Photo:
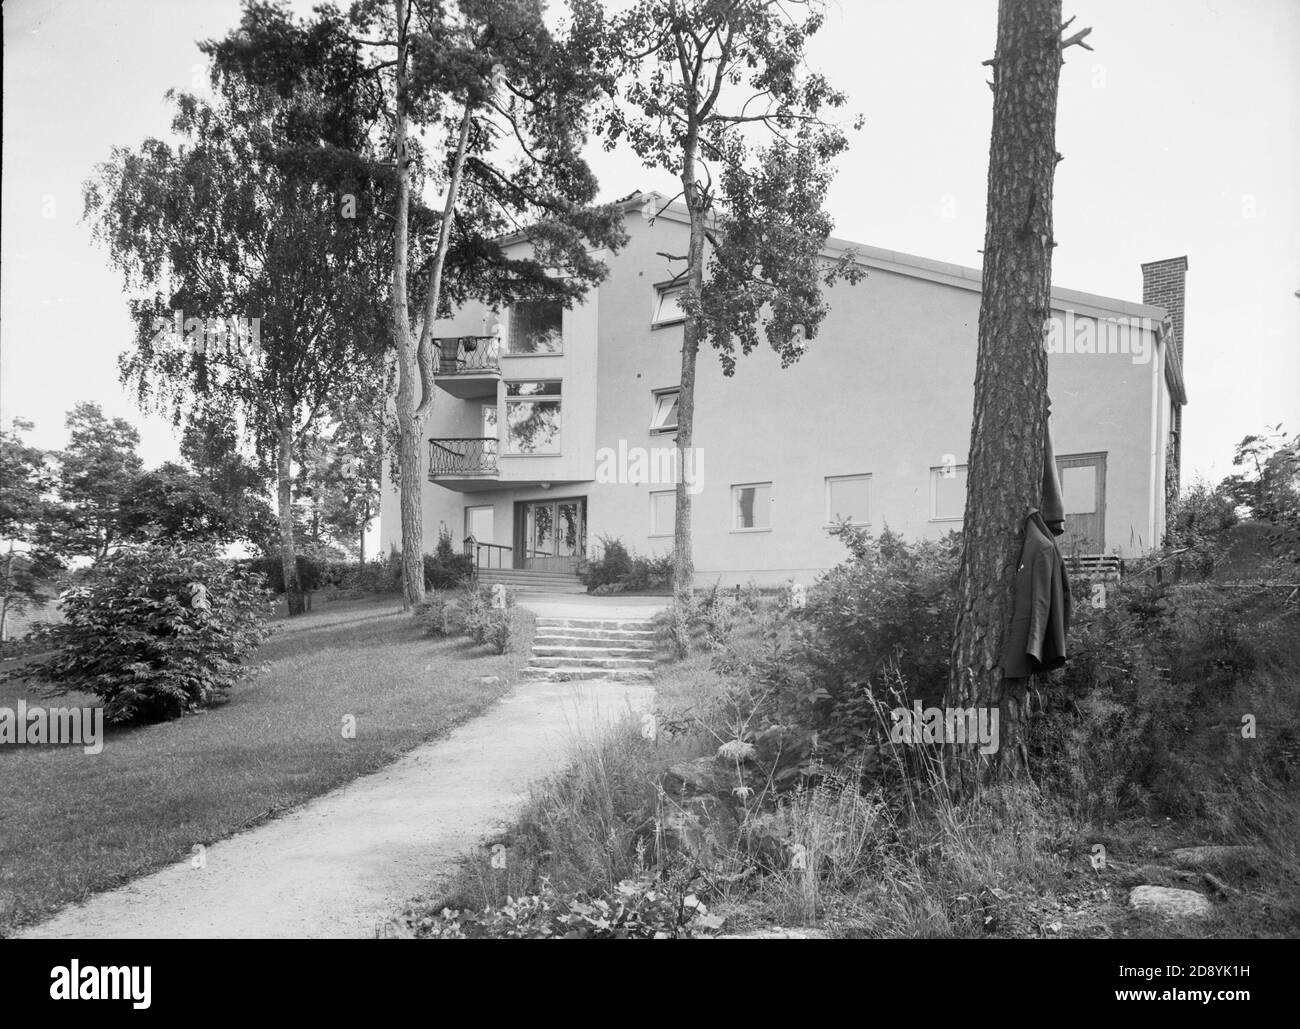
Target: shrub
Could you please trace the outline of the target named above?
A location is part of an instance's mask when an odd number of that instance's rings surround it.
[[[632,566],[631,556],[620,540],[606,536],[600,536],[601,554],[599,558],[587,561],[581,574],[582,582],[591,590],[603,586],[622,583],[630,573]]]
[[[219,559],[210,546],[190,544],[154,544],[120,549],[103,560],[84,581],[67,592],[61,602],[65,623],[47,629],[49,642],[58,649],[53,656],[23,667],[20,673],[51,685],[51,693],[88,692],[104,702],[106,720],[119,723],[167,719],[206,705],[248,673],[245,661],[269,635],[270,596],[262,576]]]
[[[449,530],[444,527],[440,533],[439,540],[434,553],[424,555],[424,576],[426,589],[454,589],[473,577],[473,559],[469,556],[455,551]],[[398,581],[400,586],[400,570]]]
[[[672,582],[672,557],[667,555],[657,558],[634,555],[617,538],[602,536],[600,540],[601,557],[583,562],[579,568],[579,576],[590,592],[601,595],[619,592],[664,589]]]

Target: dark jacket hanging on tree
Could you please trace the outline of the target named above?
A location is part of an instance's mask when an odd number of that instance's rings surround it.
[[[1042,510],[1032,509],[1026,519],[1023,544],[1017,575],[1013,613],[1001,661],[1004,678],[1020,678],[1061,667],[1066,662],[1066,643],[1071,611],[1071,594],[1064,561],[1054,538],[1064,532],[1064,505],[1048,422],[1046,434],[1042,490]]]

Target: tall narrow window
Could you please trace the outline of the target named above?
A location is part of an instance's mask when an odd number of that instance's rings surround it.
[[[961,520],[964,515],[967,481],[967,465],[948,465],[931,468],[931,520],[941,521],[950,520]]]
[[[508,344],[507,352],[513,355],[562,354],[562,335],[563,307],[558,300],[531,300],[515,303],[510,310]]]
[[[651,515],[651,528],[650,535],[655,536],[669,536],[673,534],[675,529],[675,513],[676,493],[674,489],[670,491],[656,491],[650,493]]]
[[[749,531],[770,529],[771,523],[771,482],[736,485],[732,487],[733,507],[732,531]]]
[[[561,416],[560,381],[555,381],[507,382],[506,395],[506,453],[520,455],[552,455],[560,453]]]
[[[676,432],[678,424],[678,413],[679,389],[657,390],[653,395],[653,407],[650,431],[655,434]]]

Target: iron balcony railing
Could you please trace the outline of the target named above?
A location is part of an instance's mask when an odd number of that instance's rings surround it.
[[[465,476],[488,476],[497,474],[498,439],[486,438],[464,438],[430,439],[429,478]]]
[[[438,373],[446,375],[493,373],[500,373],[500,338],[493,335],[480,335],[476,336],[444,337],[436,339],[439,349]]]

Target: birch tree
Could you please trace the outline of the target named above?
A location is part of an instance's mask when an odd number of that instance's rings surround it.
[[[686,469],[695,445],[695,388],[699,350],[706,343],[717,349],[725,375],[733,374],[737,356],[752,353],[763,336],[785,366],[797,360],[817,331],[827,309],[821,290],[843,277],[855,282],[862,275],[851,252],[829,262],[821,254],[833,225],[824,205],[836,158],[847,146],[847,134],[831,117],[847,100],[823,75],[806,67],[807,42],[824,24],[824,5],[783,0],[641,0],[603,24],[602,64],[615,76],[601,127],[607,148],[626,142],[648,167],[668,172],[677,182],[690,221],[686,253],[661,252],[685,287],[677,434],[678,468]],[[691,496],[683,474],[676,488],[673,579],[677,611],[689,604],[694,574],[691,531]]]

